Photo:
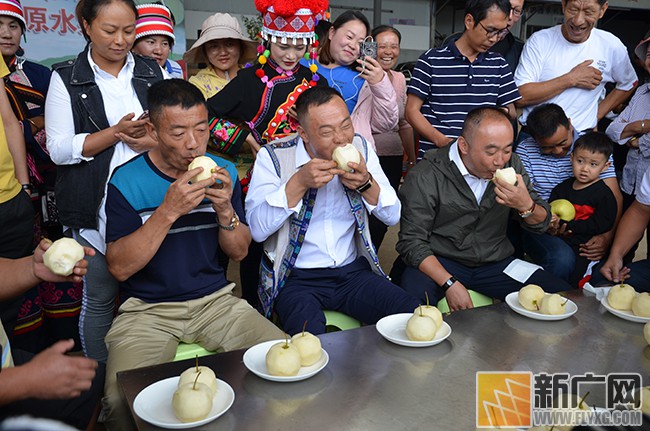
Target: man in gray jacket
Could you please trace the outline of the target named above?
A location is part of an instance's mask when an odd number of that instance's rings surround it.
[[[508,116],[497,108],[478,108],[468,114],[460,137],[450,146],[429,151],[418,165],[411,170],[399,194],[403,205],[397,249],[407,266],[402,276],[402,288],[423,299],[426,290],[433,304],[446,295],[450,309],[455,310],[473,307],[467,289],[472,289],[489,296],[500,299],[529,283],[540,285],[547,292],[570,290],[568,284],[538,267],[513,258],[513,247],[505,235],[509,217],[517,217],[524,228],[534,232],[545,232],[550,220],[549,205],[535,193],[519,158],[513,152],[513,131]],[[513,166],[518,181],[513,185],[494,177],[496,170]]]

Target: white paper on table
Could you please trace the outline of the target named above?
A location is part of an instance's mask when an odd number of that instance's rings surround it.
[[[603,297],[607,296],[609,291],[612,287],[596,287],[592,286],[588,281],[583,287],[583,290],[589,292],[594,293],[598,301],[601,301]]]
[[[519,259],[515,259],[504,269],[503,273],[507,275],[511,278],[521,283],[525,283],[535,271],[542,268],[542,267]]]

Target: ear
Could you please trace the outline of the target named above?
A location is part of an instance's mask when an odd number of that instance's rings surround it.
[[[150,118],[145,124],[145,128],[148,135],[156,142],[158,142],[157,132],[155,127],[151,121]]]
[[[466,30],[469,30],[475,28],[477,24],[475,22],[474,17],[470,14],[466,14],[464,19],[464,23]]]
[[[331,26],[328,31],[328,39],[331,40],[335,32],[335,30],[333,26]]]
[[[605,2],[601,7],[600,13],[599,15],[599,19],[601,19],[604,15],[606,11],[608,8],[608,2]]]
[[[460,152],[464,155],[467,155],[469,152],[469,144],[465,139],[463,136],[460,136],[457,141],[458,143],[458,148]]]
[[[308,136],[304,128],[299,123],[296,127],[296,130],[299,135],[302,139],[305,144],[307,144],[309,141]]]
[[[89,34],[89,29],[90,25],[86,20],[82,18],[82,25],[84,29],[84,31],[86,35]]]
[[[602,171],[600,172],[603,172],[607,170],[611,166],[611,162],[608,160],[604,165]]]
[[[570,159],[572,163],[574,159],[574,154],[573,151],[570,155]]]

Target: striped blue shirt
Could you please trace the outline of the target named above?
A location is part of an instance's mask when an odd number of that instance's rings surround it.
[[[451,139],[460,136],[466,115],[475,108],[489,106],[506,106],[521,98],[508,64],[499,54],[491,52],[479,53],[474,62],[470,62],[457,48],[454,42],[443,47],[431,49],[421,55],[416,64],[407,92],[422,99],[423,103],[420,111],[434,128]],[[418,158],[421,159],[426,151],[437,146],[433,143],[421,137]]]
[[[574,176],[570,155],[573,149],[573,144],[569,152],[563,157],[556,157],[552,155],[542,153],[539,146],[532,137],[528,137],[519,144],[515,151],[519,156],[530,179],[534,189],[541,198],[548,201],[552,190],[559,184],[569,178]],[[616,177],[613,161],[611,155],[609,159],[610,163],[609,168],[599,175],[601,179],[612,178]],[[574,143],[578,139],[579,135],[574,132],[573,141]]]

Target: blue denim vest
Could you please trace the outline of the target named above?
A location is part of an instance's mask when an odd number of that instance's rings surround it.
[[[61,165],[57,167],[57,177],[55,187],[57,206],[60,221],[65,226],[73,228],[86,228],[97,229],[99,209],[104,193],[105,185],[108,179],[110,163],[115,148],[111,145],[88,162],[84,161],[73,165]],[[110,127],[106,115],[101,92],[95,81],[95,75],[88,61],[88,45],[75,59],[53,65],[53,69],[58,72],[70,95],[75,128],[75,133],[94,133]],[[143,108],[147,110],[147,91],[150,86],[163,78],[161,68],[154,60],[135,55],[135,63],[132,82],[138,98]]]

